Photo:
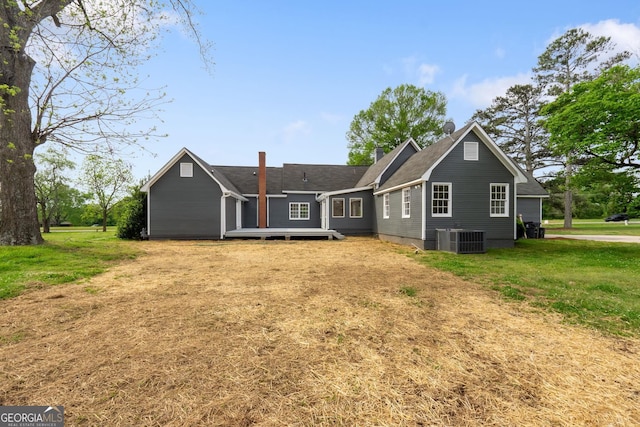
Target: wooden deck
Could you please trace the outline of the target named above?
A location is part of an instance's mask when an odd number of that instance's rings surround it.
[[[259,238],[263,240],[270,238],[282,238],[289,240],[293,237],[298,237],[302,238],[307,237],[325,237],[330,240],[334,239],[342,240],[345,236],[335,230],[329,230],[318,228],[243,228],[226,232],[225,238]]]

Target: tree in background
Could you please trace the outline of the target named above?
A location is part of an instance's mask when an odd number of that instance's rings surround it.
[[[530,84],[524,85],[515,85],[509,88],[504,96],[500,96],[494,99],[490,107],[484,110],[477,110],[472,119],[477,121],[489,135],[493,138],[503,151],[516,161],[527,171],[532,174],[537,170],[554,164],[547,146],[547,135],[545,130],[539,122],[539,114],[542,104],[542,88]]]
[[[552,42],[538,58],[538,63],[534,70],[536,79],[547,95],[555,98],[570,91],[575,84],[593,79],[606,69],[625,60],[629,57],[629,52],[614,53],[615,45],[611,42],[609,37],[595,37],[580,28],[570,30]],[[558,143],[558,147],[565,147],[565,151],[558,151],[554,154],[563,157],[565,182],[564,186],[564,228],[572,228],[572,209],[573,189],[571,180],[576,166],[576,153],[570,146]],[[567,133],[559,133],[559,137]]]
[[[555,150],[562,152],[573,151],[577,155],[585,158],[598,167],[600,162],[614,167],[640,170],[640,68],[631,68],[627,66],[619,65],[603,72],[596,80],[575,84],[572,89],[558,97],[555,101],[546,106],[543,111],[549,118],[544,122],[551,135],[550,141]]]
[[[58,194],[59,197],[57,210],[53,213],[52,223],[56,224],[60,224],[65,221],[75,225],[83,224],[82,215],[85,206],[90,196],[64,183],[60,188]]]
[[[640,178],[634,171],[628,170],[625,171],[605,163],[595,162],[579,169],[581,170],[574,177],[575,186],[587,197],[590,205],[600,207],[602,212],[592,214],[588,213],[579,215],[580,218],[604,217],[615,213],[624,212],[634,215],[631,208],[634,202],[636,195],[640,193]]]
[[[38,170],[35,175],[34,184],[37,204],[39,212],[39,216],[44,233],[49,233],[52,219],[60,216],[60,209],[62,204],[62,200],[66,193],[65,188],[68,184],[69,178],[65,176],[65,171],[75,169],[75,163],[68,159],[66,153],[49,148],[42,154],[38,156]]]
[[[83,171],[82,178],[83,182],[93,197],[94,206],[96,207],[100,215],[103,231],[106,232],[107,222],[108,216],[113,207],[122,197],[133,180],[133,176],[131,170],[131,166],[121,159],[108,158],[95,155],[88,155],[83,162]]]
[[[443,133],[442,128],[445,122],[446,106],[446,98],[442,93],[429,91],[412,85],[404,84],[393,89],[387,88],[381,94],[370,106],[367,110],[361,111],[353,118],[347,136],[349,152],[348,165],[369,165],[373,163],[375,148],[380,147],[387,153],[411,137],[420,147],[424,147],[436,141]]]
[[[163,98],[163,93],[140,88],[133,70],[149,58],[148,49],[152,47],[162,26],[178,17],[197,39],[198,35],[191,20],[194,7],[190,0],[167,0],[172,12],[166,13],[167,4],[153,0],[121,0],[99,1],[75,0],[12,0],[3,2],[0,12],[0,202],[2,213],[0,220],[0,245],[29,245],[43,242],[38,223],[34,186],[35,165],[33,158],[35,148],[50,141],[87,151],[112,152],[115,147],[109,144],[137,144],[139,139],[155,135],[153,130],[132,130],[132,121],[143,116],[147,119]]]

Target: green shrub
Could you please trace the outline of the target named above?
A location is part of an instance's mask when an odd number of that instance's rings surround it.
[[[142,230],[147,228],[146,220],[147,202],[146,193],[140,192],[140,185],[131,189],[131,195],[126,198],[123,202],[123,206],[121,214],[117,224],[117,237],[123,239],[136,240],[140,240]]]

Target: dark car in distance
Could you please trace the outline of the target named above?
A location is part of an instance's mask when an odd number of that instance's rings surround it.
[[[615,214],[610,216],[605,219],[606,222],[612,222],[627,221],[629,218],[628,214],[620,213],[619,214]]]

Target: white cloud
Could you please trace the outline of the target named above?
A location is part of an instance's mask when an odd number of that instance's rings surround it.
[[[640,27],[631,23],[622,23],[617,19],[610,19],[592,23],[586,23],[578,26],[594,36],[598,36],[610,37],[619,52],[626,50],[635,55],[636,63],[640,57]],[[556,32],[548,39],[544,48],[561,36],[568,30],[576,27],[571,27],[560,33]]]
[[[438,65],[419,62],[415,56],[409,56],[401,59],[402,66],[406,77],[411,80],[416,81],[419,86],[425,86],[434,83],[436,74],[438,74],[441,70]]]
[[[282,129],[282,134],[284,142],[287,143],[294,142],[301,137],[310,135],[311,129],[309,125],[306,121],[302,120],[298,120],[288,124]]]
[[[441,70],[437,65],[421,64],[418,68],[419,82],[420,86],[424,86],[433,83],[435,79],[435,75]]]
[[[497,96],[503,96],[509,88],[517,84],[526,84],[531,83],[532,73],[521,73],[513,76],[505,76],[485,79],[479,82],[472,83],[468,81],[468,75],[464,75],[455,81],[452,88],[448,94],[448,98],[460,100],[476,109],[482,109],[488,107]],[[622,23],[615,19],[611,19],[592,24],[586,24],[579,26],[594,36],[603,36],[610,37],[612,42],[616,44],[619,51],[627,50],[636,55],[636,63],[640,56],[640,29],[637,25]],[[496,57],[502,58],[505,54],[504,50],[499,48],[494,51]],[[548,41],[547,45],[562,35],[555,34]]]
[[[506,91],[511,87],[517,84],[526,84],[531,82],[531,75],[527,73],[522,73],[517,75],[493,78],[489,78],[477,83],[470,84],[466,81],[469,76],[465,75],[455,81],[450,97],[464,99],[475,108],[480,109],[488,107],[496,97],[505,95]]]
[[[601,36],[610,37],[612,42],[615,43],[619,50],[626,50],[638,56],[640,55],[640,27],[634,24],[628,23],[621,23],[616,19],[609,19],[593,24],[586,24],[580,25],[584,30],[595,36]]]

